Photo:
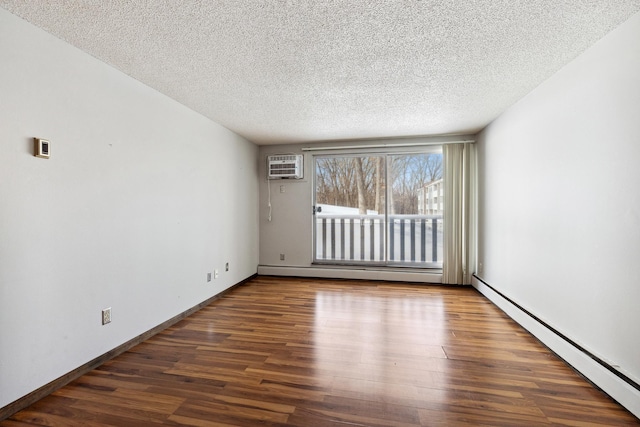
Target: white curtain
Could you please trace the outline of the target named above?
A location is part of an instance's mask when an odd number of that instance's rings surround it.
[[[461,143],[459,144],[444,144],[443,149],[444,173],[444,201],[443,224],[444,232],[443,283],[448,284],[469,285],[476,266],[477,234],[476,230],[477,200],[477,189],[476,180],[477,172],[475,143]]]

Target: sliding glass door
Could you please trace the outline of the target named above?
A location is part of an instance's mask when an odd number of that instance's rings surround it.
[[[318,156],[315,160],[315,261],[384,263],[386,259],[385,228],[385,159],[381,156],[339,156],[322,157]]]
[[[442,158],[441,151],[427,153],[356,155],[315,155],[314,228],[314,263],[408,266],[426,268],[440,268],[442,264]]]

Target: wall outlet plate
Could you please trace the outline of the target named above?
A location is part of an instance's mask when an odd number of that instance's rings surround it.
[[[111,322],[111,307],[107,308],[102,310],[102,325],[105,325]]]
[[[207,273],[207,282],[210,282],[212,279],[212,275],[211,273]]]
[[[219,276],[219,272],[216,268],[216,270],[214,270],[214,279],[217,279]]]
[[[228,261],[225,265],[225,271],[229,271],[229,264]]]

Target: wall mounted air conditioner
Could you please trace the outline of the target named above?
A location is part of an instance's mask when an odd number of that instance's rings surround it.
[[[303,179],[303,155],[296,155],[288,154],[286,155],[273,155],[267,157],[268,175],[268,179]]]

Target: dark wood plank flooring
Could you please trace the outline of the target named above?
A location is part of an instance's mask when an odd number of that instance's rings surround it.
[[[640,425],[638,419],[590,384],[472,288],[412,285],[377,282],[259,277],[220,298],[202,310],[2,422],[1,426],[45,425],[50,426],[124,426],[177,425],[210,426],[293,425],[299,426],[560,425]]]

